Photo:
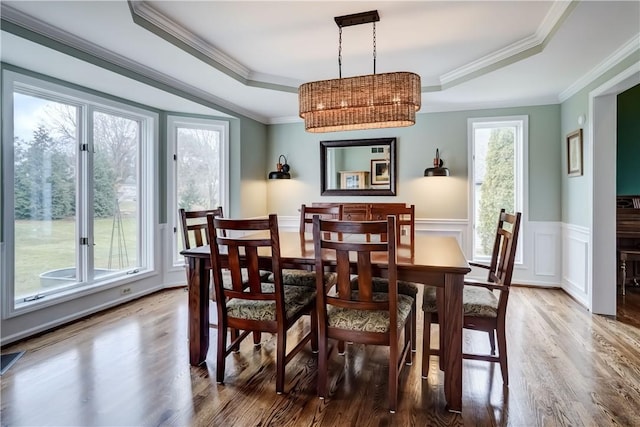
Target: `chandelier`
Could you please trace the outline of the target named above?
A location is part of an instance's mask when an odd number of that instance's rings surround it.
[[[313,133],[409,126],[415,124],[415,114],[421,107],[421,95],[420,76],[410,72],[397,72],[376,74],[376,41],[375,22],[380,20],[377,10],[342,16],[334,18],[339,28],[339,52],[338,57],[339,79],[325,80],[302,84],[299,88],[299,116],[304,119],[306,131]],[[373,74],[346,78],[342,78],[341,66],[342,62],[342,27],[373,22]]]

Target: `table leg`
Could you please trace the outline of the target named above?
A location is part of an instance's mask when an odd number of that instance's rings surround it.
[[[444,348],[441,352],[441,357],[445,357],[444,364],[444,386],[445,396],[447,403],[447,409],[452,412],[461,412],[462,402],[462,347],[463,313],[462,298],[464,282],[464,275],[447,274],[445,277],[445,288],[444,286],[445,297],[444,322],[441,322],[441,327],[444,326]]]
[[[205,361],[209,346],[209,272],[205,267],[205,260],[194,257],[187,257],[187,270],[189,297],[189,341],[190,363],[193,366],[199,366]]]

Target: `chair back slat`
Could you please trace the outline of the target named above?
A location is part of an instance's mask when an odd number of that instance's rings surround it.
[[[368,204],[368,218],[373,221],[380,220],[385,220],[390,215],[394,215],[396,218],[396,235],[398,246],[403,235],[409,236],[412,253],[415,246],[415,205],[405,206],[397,204]],[[386,239],[387,235],[383,235],[382,238]]]
[[[211,261],[216,295],[220,296],[216,300],[223,312],[226,302],[234,298],[239,298],[247,300],[275,300],[277,305],[281,302],[283,297],[282,276],[279,266],[280,262],[280,250],[278,228],[276,215],[271,215],[265,219],[221,219],[209,214],[207,218],[209,238],[211,242]],[[271,252],[271,267],[274,274],[274,292],[263,292],[262,288],[259,259],[260,250]],[[222,254],[226,252],[231,279],[231,289],[225,288],[223,283],[221,271]],[[242,274],[243,270],[247,273],[248,279]]]
[[[327,219],[342,220],[343,205],[327,206],[309,206],[302,204],[300,210],[300,222],[299,231],[302,235],[306,232],[312,232],[312,219],[314,215],[318,215],[323,219]]]
[[[209,244],[207,229],[207,215],[213,215],[214,217],[223,218],[223,207],[218,207],[214,209],[191,211],[187,211],[183,208],[179,209],[179,214],[181,222],[181,227],[184,249],[189,249]]]
[[[361,310],[389,310],[392,324],[397,321],[396,305],[397,301],[397,280],[395,224],[395,216],[390,216],[383,221],[331,221],[323,220],[318,216],[313,216],[313,225],[318,293],[318,309],[321,322],[326,313],[321,307],[327,304],[339,307]],[[372,266],[372,257],[378,252],[385,252],[387,256],[387,267],[390,281],[388,299],[384,301],[373,301]],[[337,291],[334,296],[329,288],[327,290],[320,278],[327,262],[335,262],[338,275],[337,282]],[[368,236],[387,234],[390,238],[386,241],[367,242]],[[350,280],[352,274],[357,274],[358,290],[352,290]],[[335,240],[337,235],[344,236],[343,240]],[[394,327],[390,327],[390,331],[394,331]]]
[[[494,282],[502,285],[509,286],[511,282],[516,253],[521,217],[521,213],[519,212],[512,214],[505,213],[505,209],[501,209],[498,222],[489,271],[488,281]]]
[[[506,310],[515,261],[521,218],[521,213],[509,214],[505,212],[505,209],[501,209],[498,222],[491,262],[489,269],[487,281],[495,283],[504,287],[500,293],[498,304],[498,311]]]

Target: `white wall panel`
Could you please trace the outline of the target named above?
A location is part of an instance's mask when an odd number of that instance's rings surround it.
[[[562,286],[565,291],[588,308],[591,308],[588,285],[589,253],[589,231],[586,227],[582,227],[569,224],[563,224],[562,230],[563,246],[563,269]]]

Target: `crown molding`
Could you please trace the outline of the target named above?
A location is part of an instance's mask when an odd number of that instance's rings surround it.
[[[573,10],[579,2],[575,1],[568,2],[561,0],[556,0],[534,34],[467,64],[442,75],[440,79],[442,89],[451,87],[518,61],[525,59],[542,51],[552,36],[566,18]]]
[[[268,119],[193,86],[184,83],[174,78],[154,70],[55,27],[13,8],[5,3],[0,3],[0,10],[2,21],[15,25],[16,29],[11,28],[10,25],[3,25],[2,30],[16,35],[32,42],[84,61],[162,90],[173,89],[168,92],[216,110],[222,115],[234,116],[240,114],[265,124]]]
[[[149,22],[153,27],[147,29],[158,35],[153,29],[160,29],[201,53],[213,61],[220,66],[238,75],[244,80],[248,80],[251,70],[233,58],[218,49],[200,37],[188,31],[170,18],[162,14],[152,7],[145,1],[133,1],[128,2],[133,16],[141,18]]]
[[[252,70],[233,58],[214,47],[214,46],[156,10],[144,1],[128,0],[133,22],[155,35],[165,40],[178,48],[202,61],[239,82],[247,86],[267,89],[290,93],[297,93],[299,82],[282,77],[269,75]]]
[[[128,0],[132,16],[134,22],[156,35],[164,39],[245,85],[292,93],[297,93],[297,88],[302,82],[288,78],[261,73],[249,68],[217,49],[212,45],[153,8],[146,1]],[[578,1],[556,0],[552,5],[534,34],[472,62],[444,74],[439,78],[441,84],[421,87],[422,92],[437,92],[452,87],[534,55],[542,51],[552,36],[564,20],[577,5]]]
[[[570,86],[559,94],[559,102],[562,103],[577,93],[601,75],[616,65],[635,52],[640,52],[640,33],[638,33],[627,42],[615,51],[607,58],[576,81]]]

